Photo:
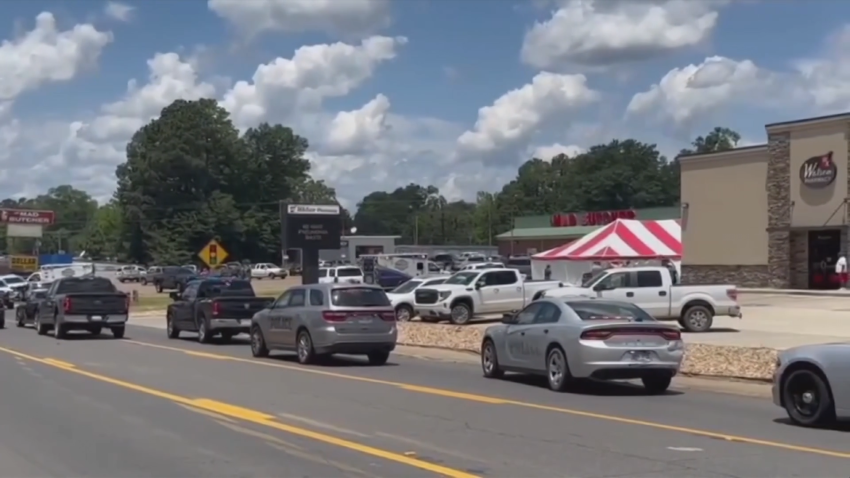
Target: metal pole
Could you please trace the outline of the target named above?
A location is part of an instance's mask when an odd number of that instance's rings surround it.
[[[493,204],[492,197],[488,197],[488,246],[492,246],[492,240],[493,236],[492,231],[492,212]]]
[[[414,245],[418,245],[418,214],[415,214],[414,217],[415,224],[414,235]]]

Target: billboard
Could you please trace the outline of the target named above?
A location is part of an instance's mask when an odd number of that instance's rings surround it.
[[[336,205],[294,205],[290,204],[281,206],[281,238],[285,249],[334,250],[340,249],[340,243],[342,232],[341,208]]]
[[[9,224],[36,225],[52,225],[55,221],[55,213],[52,211],[0,208],[0,223]]]

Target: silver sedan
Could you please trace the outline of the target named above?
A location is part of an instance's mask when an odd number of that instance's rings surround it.
[[[779,353],[773,383],[773,400],[775,404],[785,409],[792,422],[804,426],[819,426],[828,425],[837,420],[850,419],[850,343],[828,343],[826,344],[808,345],[785,350]]]
[[[486,329],[481,349],[481,358],[484,375],[489,378],[500,378],[506,371],[540,375],[545,375],[552,390],[563,391],[576,379],[624,380],[641,379],[646,389],[652,393],[663,393],[669,386],[673,377],[678,373],[685,352],[679,328],[658,322],[642,309],[631,303],[576,297],[544,299],[533,302],[515,315],[506,314],[501,325],[492,326]]]

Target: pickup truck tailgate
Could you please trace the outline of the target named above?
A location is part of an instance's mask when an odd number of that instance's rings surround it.
[[[122,293],[108,294],[97,293],[91,294],[76,293],[71,295],[66,295],[60,305],[64,310],[66,315],[108,315],[123,314],[127,313],[128,307],[127,295]]]
[[[255,313],[263,309],[275,299],[270,298],[260,297],[220,297],[213,300],[213,313],[214,317],[238,319],[245,319],[252,318]]]

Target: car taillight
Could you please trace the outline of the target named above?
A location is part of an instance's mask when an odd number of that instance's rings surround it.
[[[735,288],[731,288],[733,289],[727,289],[726,293],[729,298],[734,301],[737,301],[738,293],[737,289]]]
[[[605,340],[613,335],[612,331],[608,330],[589,330],[581,334],[581,340]]]
[[[348,315],[346,312],[330,311],[323,311],[322,314],[323,319],[328,322],[341,322],[345,321]]]
[[[396,321],[396,316],[395,312],[391,311],[384,311],[379,313],[380,318],[385,321],[390,321],[392,322]]]
[[[672,329],[636,328],[624,328],[620,329],[615,328],[611,329],[601,329],[589,330],[582,333],[580,338],[583,340],[605,340],[615,335],[636,336],[659,336],[667,340],[681,340],[681,335],[680,331]]]
[[[212,314],[215,316],[219,315],[220,311],[220,303],[216,302],[213,302],[212,305]]]
[[[63,301],[63,311],[67,313],[68,312],[70,312],[72,304],[71,299],[70,297],[65,297]]]
[[[666,330],[661,333],[662,337],[668,340],[680,340],[681,338],[681,332],[677,330]]]

